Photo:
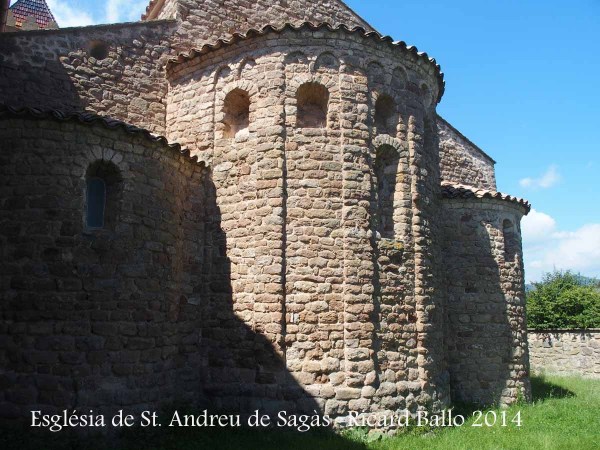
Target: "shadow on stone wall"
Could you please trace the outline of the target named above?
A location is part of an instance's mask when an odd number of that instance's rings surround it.
[[[497,243],[500,231],[495,229],[488,218],[480,217],[470,212],[461,210],[460,215],[451,220],[446,231],[449,237],[445,248],[448,297],[448,324],[447,355],[452,401],[464,404],[498,404],[510,397],[506,389],[511,387],[513,358],[513,338],[509,315],[509,302],[503,290],[502,270],[495,256],[496,248],[492,248],[492,243]]]
[[[32,409],[55,415],[65,409],[113,416],[120,408],[134,415],[142,410],[161,411],[183,404],[190,410],[242,414],[257,410],[273,416],[282,411],[322,416],[321,403],[306,392],[290,374],[284,360],[267,338],[253,330],[234,313],[231,265],[212,180],[203,187],[203,214],[193,208],[172,215],[165,214],[154,230],[128,226],[143,219],[124,213],[114,231],[87,236],[81,230],[82,181],[77,175],[56,177],[52,188],[27,189],[34,178],[17,173],[16,167],[26,167],[32,155],[26,142],[17,139],[1,151],[3,172],[16,187],[0,201],[0,224],[2,300],[0,307],[0,417],[15,425],[30,421]],[[199,259],[192,245],[180,254],[156,250],[165,225],[176,223],[190,233],[196,225],[197,241],[203,243],[204,255]],[[179,197],[165,196],[151,205],[143,220],[158,216],[153,207],[166,212],[169,201],[175,205],[196,194],[198,185]],[[142,208],[134,195],[141,187],[134,183],[125,188],[123,202]],[[158,165],[144,168],[149,178],[165,181],[170,179]],[[204,214],[207,220],[187,222],[182,217]],[[346,449],[343,437],[333,436],[326,438]],[[176,249],[181,230],[170,238]],[[178,270],[192,270],[200,273],[174,274]],[[64,165],[58,158],[54,170]]]
[[[231,262],[227,255],[227,237],[221,226],[221,213],[216,201],[216,188],[210,180],[207,187],[208,209],[207,240],[206,247],[208,251],[206,278],[202,286],[204,301],[201,312],[202,322],[202,350],[205,360],[201,382],[203,391],[209,403],[218,410],[250,412],[259,409],[271,414],[283,411],[311,414],[321,414],[322,409],[317,401],[309,395],[287,370],[283,355],[275,349],[273,343],[260,333],[256,332],[235,314],[234,309],[231,279]]]
[[[83,111],[86,106],[71,77],[57,58],[52,60],[44,61],[45,57],[39,56],[30,56],[23,47],[19,45],[12,38],[0,39],[0,93],[1,103],[19,108],[26,107],[45,109],[55,109],[64,112]],[[27,61],[31,57],[37,64],[44,63],[43,69],[34,66]],[[9,56],[13,61],[16,57],[21,61],[19,65],[9,62]]]

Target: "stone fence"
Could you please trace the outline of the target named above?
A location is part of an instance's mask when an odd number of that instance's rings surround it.
[[[533,373],[545,373],[561,375],[580,375],[586,377],[600,379],[600,329],[589,329],[587,330],[529,330],[528,337],[531,369]]]

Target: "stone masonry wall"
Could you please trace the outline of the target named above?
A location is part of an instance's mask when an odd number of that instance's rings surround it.
[[[160,11],[156,11],[152,14],[152,18],[148,17],[149,10],[144,14],[142,16],[142,20],[171,19],[178,19],[178,7],[180,7],[179,0],[164,0],[163,5]],[[159,2],[159,0],[150,0],[148,8],[154,8]]]
[[[444,212],[443,240],[448,294],[447,301],[447,356],[452,397],[454,401],[483,403],[512,404],[521,396],[528,398],[530,391],[528,377],[529,368],[526,335],[524,283],[519,223],[525,211],[523,207],[508,202],[488,199],[473,199],[469,200],[447,199],[443,202]],[[512,228],[508,228],[508,220],[512,224]]]
[[[325,22],[335,26],[342,24],[352,27],[359,26],[371,31],[371,27],[366,22],[353,12],[342,2],[338,0],[259,0],[252,1],[241,0],[166,0],[165,4],[157,18],[177,18],[181,23],[174,41],[174,48],[185,51],[193,47],[199,48],[206,43],[212,43],[219,39],[228,37],[237,32],[243,33],[252,28],[261,29],[268,24],[279,28],[286,23],[300,24],[307,21],[317,24]]]
[[[17,117],[0,119],[1,170],[0,240],[2,244],[0,326],[0,415],[17,417],[33,406],[87,408],[154,406],[163,399],[185,398],[224,411],[321,411],[343,422],[351,410],[366,414],[444,408],[451,400],[509,404],[529,393],[521,248],[519,224],[525,208],[504,200],[440,199],[441,180],[495,190],[493,161],[434,112],[442,85],[438,68],[426,56],[371,34],[311,26],[242,36],[167,63],[170,55],[249,28],[309,20],[368,26],[338,1],[229,2],[167,0],[160,20],[134,24],[0,35],[0,102],[15,106],[96,112],[164,134],[213,167],[210,175],[187,156],[139,131],[127,134],[122,125]],[[111,226],[101,232],[84,228],[86,169],[97,160],[112,160],[122,178]],[[108,43],[106,57],[90,57]]]
[[[17,107],[33,107],[43,109],[56,109],[64,112],[77,111],[86,111],[112,117],[164,135],[166,84],[164,69],[170,49],[169,39],[175,28],[175,21],[159,21],[148,23],[100,26],[60,30],[51,30],[0,34],[0,103]],[[106,58],[99,60],[90,55],[91,46],[106,44],[108,53]]]
[[[482,151],[447,122],[442,118],[438,116],[437,120],[437,124],[439,131],[440,164],[442,181],[452,183],[470,186],[477,188],[492,190],[496,190],[495,168],[494,170],[495,161]]]
[[[289,374],[331,416],[342,417],[352,410],[364,413],[424,408],[444,405],[443,366],[441,311],[434,308],[441,298],[428,274],[440,261],[433,247],[434,229],[425,230],[424,222],[431,222],[439,193],[438,156],[436,148],[433,98],[437,98],[437,80],[428,67],[416,63],[416,55],[342,31],[303,29],[255,37],[172,66],[169,71],[168,137],[184,143],[214,167],[214,181],[231,270],[233,311],[250,327],[264,335],[285,363],[285,368],[268,367],[254,373],[239,371],[242,354],[232,351],[225,380],[219,370],[210,374],[211,397],[225,399],[243,376],[251,405],[253,392],[265,391],[272,396],[271,405],[281,396],[288,399],[290,408],[298,409],[297,393],[290,393]],[[377,158],[385,153],[394,155],[394,162],[384,173],[391,187],[381,195],[391,195],[393,236],[381,237],[374,219],[382,203],[377,194],[379,182],[374,176]],[[300,114],[306,107],[299,93],[306,84],[327,91],[326,113],[321,124],[301,125]],[[228,98],[241,91],[250,98],[248,128],[229,135]],[[394,103],[385,131],[375,126],[379,96],[388,95]],[[218,315],[222,305],[215,304],[212,315]],[[431,210],[421,211],[426,202]],[[207,106],[196,108],[197,101]]]
[[[277,54],[279,59],[270,61],[274,64],[301,64],[308,67],[311,73],[328,64],[358,69],[363,78],[369,72],[372,79],[377,79],[379,84],[383,83],[389,94],[394,89],[419,98],[425,96],[428,108],[434,108],[439,94],[439,87],[435,65],[425,62],[414,53],[364,36],[360,33],[352,33],[342,30],[330,31],[326,28],[313,29],[305,26],[300,30],[285,29],[281,32],[268,32],[260,36],[245,39],[209,52],[203,56],[172,64],[168,70],[169,85],[166,134],[170,140],[180,143],[204,160],[210,162],[212,157],[212,144],[215,134],[215,119],[221,111],[214,111],[215,99],[220,90],[214,85],[222,77],[230,77],[234,80],[245,81],[245,72],[253,71],[252,77],[243,89],[247,91],[256,87],[257,80],[269,78],[257,72],[258,59]],[[378,94],[374,92],[369,95],[369,107],[373,115]],[[358,86],[356,91],[350,90],[347,95],[357,96],[369,94]],[[262,64],[274,73],[282,71],[283,66],[272,67]],[[400,123],[400,111],[395,110],[393,119]],[[377,129],[369,124],[369,131],[377,133]],[[398,101],[395,108],[400,109],[404,102]],[[420,92],[423,86],[428,92]],[[201,74],[202,80],[194,79]],[[302,80],[301,72],[297,78]]]
[[[281,25],[289,21],[299,24],[305,20],[368,26],[340,2],[311,2],[307,8],[295,1],[288,4],[274,4],[270,2],[233,2],[229,4],[190,1],[178,3],[168,2],[159,18],[173,18],[173,11],[178,20],[156,20],[134,24],[121,24],[0,34],[0,103],[17,107],[33,107],[45,109],[56,109],[64,112],[86,111],[112,117],[163,134],[165,129],[165,112],[166,82],[164,69],[168,58],[175,52],[201,46],[252,27],[261,28],[269,23]],[[92,56],[92,48],[106,44],[107,56],[99,59]]]
[[[1,250],[0,279],[0,417],[27,417],[34,407],[57,413],[65,408],[114,412],[115,407],[141,408],[177,399],[198,401],[203,393],[198,388],[205,358],[201,342],[201,313],[197,296],[203,285],[202,272],[211,265],[204,261],[206,203],[204,169],[188,157],[147,137],[97,125],[36,119],[3,117],[0,121],[0,246]],[[117,170],[120,180],[108,194],[105,228],[97,230],[84,226],[86,172],[100,161]]]
[[[569,376],[576,375],[593,378],[600,378],[600,330],[558,330],[540,331],[530,330],[528,334],[529,350],[531,368],[534,373],[545,373]]]

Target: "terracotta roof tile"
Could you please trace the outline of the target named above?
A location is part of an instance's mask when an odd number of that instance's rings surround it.
[[[170,59],[168,63],[169,65],[182,63],[197,57],[250,38],[261,36],[271,33],[281,33],[287,30],[297,31],[307,29],[313,31],[327,30],[332,32],[339,31],[343,31],[349,34],[358,34],[365,38],[369,38],[412,53],[433,66],[437,74],[439,89],[438,103],[442,97],[445,90],[445,86],[444,75],[438,63],[425,52],[419,52],[415,46],[409,46],[403,41],[395,41],[389,36],[384,36],[375,31],[368,31],[361,27],[355,27],[351,28],[343,24],[335,27],[327,23],[314,24],[310,22],[305,22],[297,26],[288,22],[279,28],[272,25],[268,25],[259,30],[252,28],[243,33],[234,33],[229,39],[220,39],[212,44],[206,44],[199,48],[193,48],[188,51]]]
[[[42,29],[47,28],[49,24],[56,23],[56,21],[45,0],[18,0],[10,9],[16,21],[16,27],[21,28],[24,22],[30,17],[34,18],[39,28]]]
[[[525,208],[528,214],[531,209],[531,204],[526,200],[498,192],[484,189],[478,189],[474,187],[464,185],[448,183],[442,183],[441,187],[443,198],[454,199],[494,199],[506,201],[518,204]]]

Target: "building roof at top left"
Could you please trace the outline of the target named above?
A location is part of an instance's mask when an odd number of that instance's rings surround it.
[[[15,31],[24,30],[22,31],[41,29],[57,29],[58,27],[56,20],[47,3],[45,0],[18,0],[9,8],[7,16],[7,31]]]

